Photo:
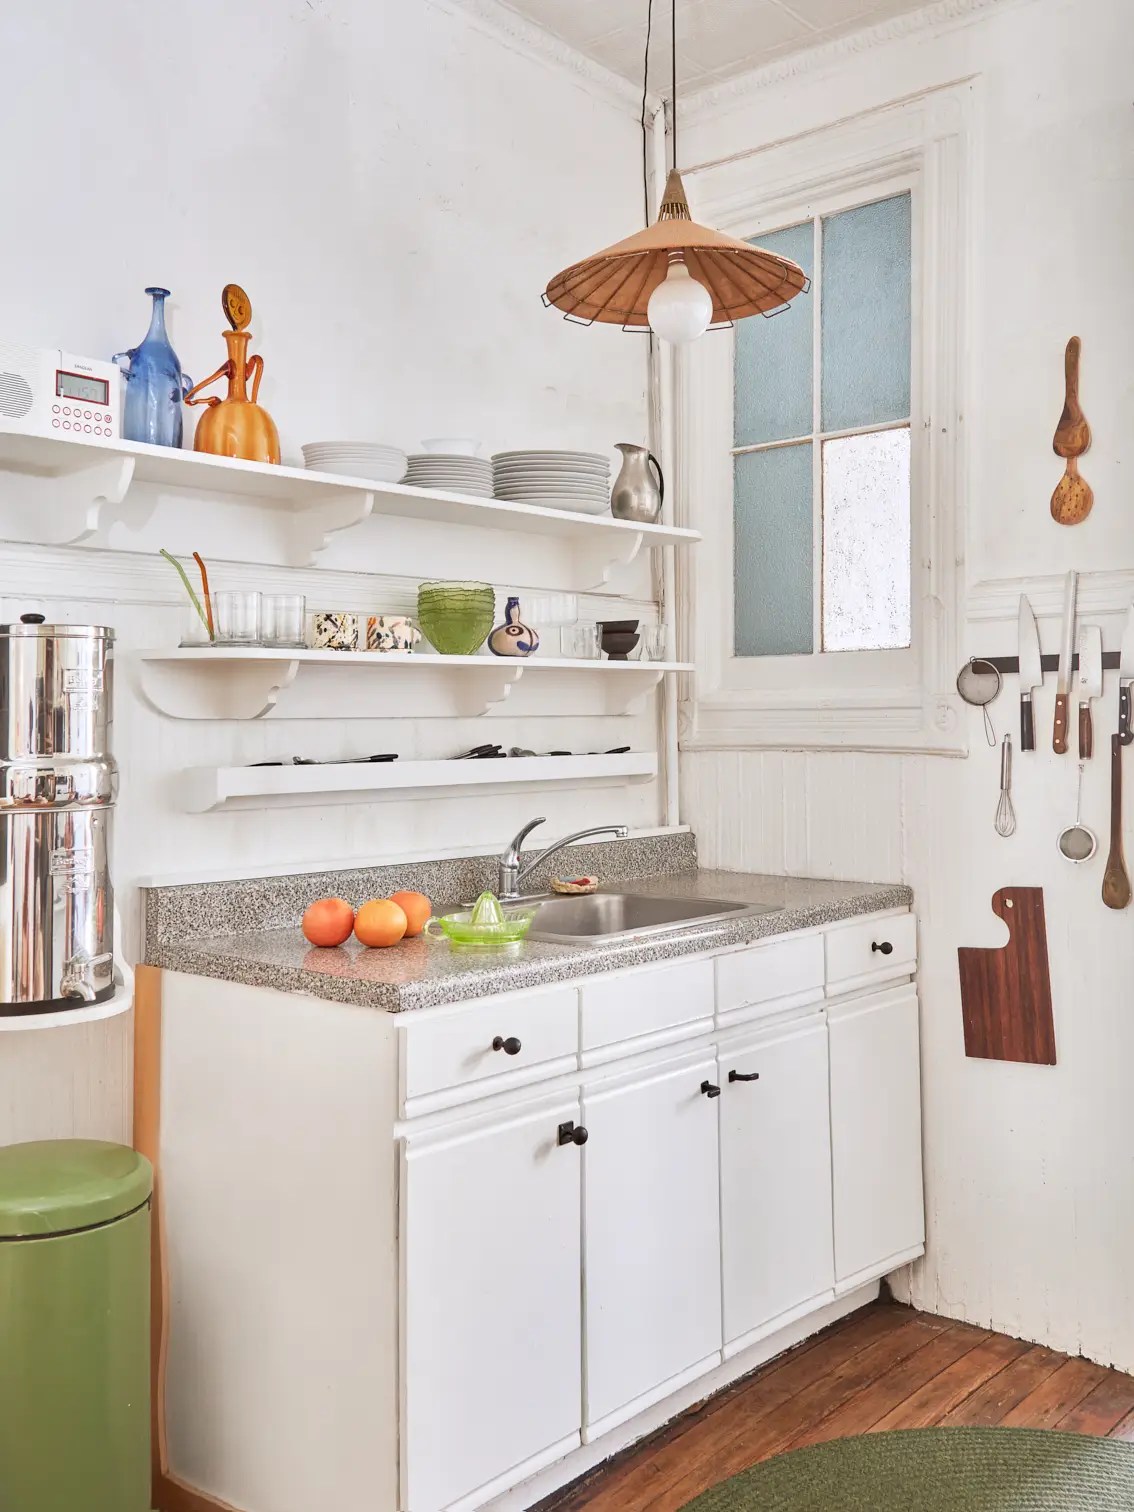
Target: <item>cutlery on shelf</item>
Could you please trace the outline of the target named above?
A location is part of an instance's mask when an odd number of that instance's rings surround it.
[[[1033,698],[1034,689],[1042,687],[1043,679],[1040,644],[1035,616],[1027,596],[1020,595],[1018,615],[1018,649],[1020,688],[1020,751],[1031,752],[1035,750],[1035,732]]]
[[[1079,755],[1081,761],[1090,759],[1093,754],[1093,722],[1091,708],[1091,701],[1101,696],[1103,691],[1102,632],[1098,626],[1082,626],[1079,639],[1079,665],[1077,682],[1079,703],[1078,720]]]
[[[1072,571],[1067,574],[1065,589],[1061,646],[1059,663],[1053,734],[1053,750],[1058,754],[1065,754],[1068,749],[1069,727],[1068,722],[1075,640],[1077,574]]]

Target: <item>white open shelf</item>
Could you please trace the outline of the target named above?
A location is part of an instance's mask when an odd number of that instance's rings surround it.
[[[135,660],[140,691],[153,708],[170,717],[200,720],[247,720],[265,717],[382,719],[479,716],[496,711],[508,700],[508,715],[614,715],[636,712],[666,674],[693,671],[690,663],[591,661],[539,657],[517,658],[254,648],[225,650],[202,647],[141,652]]]
[[[275,766],[210,767],[194,768],[183,773],[180,789],[184,806],[190,812],[368,802],[401,797],[410,792],[426,792],[435,797],[462,796],[479,787],[500,792],[532,791],[555,786],[621,786],[628,782],[649,780],[657,775],[659,757],[653,752],[609,754],[408,761]]]
[[[118,440],[99,441],[27,434],[0,420],[0,472],[52,481],[35,509],[22,510],[8,537],[45,545],[80,544],[122,517],[122,507],[134,482],[200,494],[237,495],[288,513],[283,565],[309,567],[334,536],[379,515],[562,539],[574,557],[574,579],[581,590],[605,585],[614,569],[630,564],[645,546],[677,546],[701,540],[697,531],[663,525],[640,525],[603,515],[590,515],[455,493],[347,477]]]

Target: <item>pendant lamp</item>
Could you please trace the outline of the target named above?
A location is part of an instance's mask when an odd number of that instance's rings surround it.
[[[677,166],[669,172],[657,222],[564,270],[550,281],[542,297],[545,305],[559,308],[569,320],[589,325],[595,322],[617,324],[627,331],[654,331],[668,341],[682,345],[711,329],[727,328],[743,317],[776,314],[810,285],[801,268],[793,262],[693,221]],[[673,45],[673,153],[676,166],[676,0],[672,2],[671,33]]]

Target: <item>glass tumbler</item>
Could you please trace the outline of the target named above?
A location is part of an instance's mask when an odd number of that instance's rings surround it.
[[[562,628],[561,634],[563,651],[566,657],[573,659],[588,660],[600,660],[601,643],[598,625],[592,622],[579,622]]]
[[[264,646],[295,648],[305,646],[306,604],[305,597],[300,594],[268,594],[263,597],[261,615],[261,633]]]
[[[261,624],[261,594],[257,591],[221,591],[216,594],[214,600],[216,615],[216,645],[229,647],[254,646],[260,644]]]

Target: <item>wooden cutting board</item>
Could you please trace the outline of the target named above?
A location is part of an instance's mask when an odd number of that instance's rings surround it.
[[[958,953],[966,1056],[1054,1065],[1057,1059],[1051,999],[1043,888],[1010,887],[997,890],[991,901],[992,910],[1007,924],[1010,939],[1003,948],[960,947]]]

